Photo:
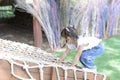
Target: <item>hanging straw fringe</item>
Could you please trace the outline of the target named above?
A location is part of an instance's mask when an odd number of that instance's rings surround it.
[[[49,43],[52,49],[60,46],[60,33],[59,29],[58,25],[59,27],[58,18],[57,11],[56,7],[57,5],[55,1],[53,0],[34,0],[34,3],[32,4],[28,4],[24,2],[26,1],[22,0],[16,0],[17,6],[17,7],[21,8],[27,12],[31,14],[35,17],[36,17],[36,18],[39,22],[43,28],[44,31],[47,37]],[[52,3],[54,4],[51,4]]]

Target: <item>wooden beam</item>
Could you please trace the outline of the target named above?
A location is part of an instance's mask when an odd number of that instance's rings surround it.
[[[34,46],[41,48],[42,46],[42,31],[41,26],[35,17],[33,17],[33,24],[34,36]]]
[[[33,18],[33,23],[34,37],[34,46],[41,48],[42,46],[42,31],[41,26],[38,21],[34,16]],[[39,0],[33,0],[33,2],[35,6],[33,6],[35,10],[39,12],[39,6],[40,8],[39,4]]]

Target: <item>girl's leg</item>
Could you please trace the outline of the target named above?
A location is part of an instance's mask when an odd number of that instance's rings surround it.
[[[99,45],[91,49],[83,51],[80,57],[80,61],[84,66],[85,67],[87,68],[94,69],[96,68],[96,65],[94,63],[94,59],[103,54],[104,52],[104,48],[103,43],[100,43]]]

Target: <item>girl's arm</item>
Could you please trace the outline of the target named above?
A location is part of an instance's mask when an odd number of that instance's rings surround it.
[[[78,50],[75,56],[71,66],[74,67],[77,63],[81,55],[83,48],[83,46],[79,46]]]
[[[58,61],[57,63],[61,63],[66,57],[70,51],[70,49],[68,47],[62,56]]]

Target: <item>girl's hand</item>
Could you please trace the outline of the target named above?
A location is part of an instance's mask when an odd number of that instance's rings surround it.
[[[66,57],[70,51],[70,49],[68,47],[65,52],[63,54],[61,58],[57,60],[57,63],[60,64]]]
[[[63,60],[62,59],[58,59],[57,62],[57,64],[60,64]]]
[[[75,65],[71,64],[71,67],[75,67]]]

